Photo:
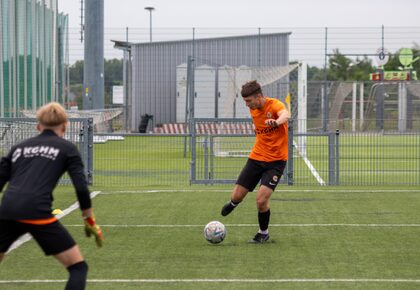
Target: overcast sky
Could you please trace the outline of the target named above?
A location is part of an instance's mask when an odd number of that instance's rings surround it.
[[[116,0],[105,0],[105,27],[149,27],[149,12],[143,9],[147,6],[152,6],[156,9],[153,13],[153,27],[161,28],[176,27],[326,27],[370,27],[383,25],[388,26],[419,26],[420,0],[260,0],[256,1],[246,0]],[[80,22],[80,0],[58,0],[59,10],[69,15],[70,19],[70,27],[77,27]]]
[[[162,41],[193,39],[193,26],[196,39],[239,35],[258,34],[261,27],[261,33],[291,32],[290,41],[290,60],[305,60],[310,64],[318,66],[324,64],[325,34],[324,27],[328,27],[328,44],[329,54],[335,47],[346,53],[375,53],[382,43],[381,26],[385,25],[385,47],[393,53],[402,47],[412,47],[414,43],[420,44],[420,0],[261,0],[255,1],[244,0],[105,0],[105,24],[104,47],[105,58],[122,58],[122,52],[114,48],[112,40],[126,40],[136,43],[149,41],[149,12],[143,9],[149,5],[155,8],[152,14],[153,41]],[[58,0],[58,10],[69,15],[70,39],[70,64],[84,58],[80,29],[80,0]],[[129,28],[126,36],[126,27]]]

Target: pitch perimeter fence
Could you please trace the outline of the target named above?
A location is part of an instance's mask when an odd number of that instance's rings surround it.
[[[215,185],[220,184],[233,184],[244,165],[255,140],[251,119],[237,120],[230,124],[229,120],[195,119],[193,127],[196,128],[190,135],[188,127],[185,134],[104,134],[100,136],[122,136],[123,140],[114,139],[105,143],[94,145],[94,184],[101,186],[123,185],[128,187],[151,186],[155,187],[186,186],[193,184]],[[420,185],[420,133],[382,132],[350,132],[346,131],[297,133],[291,125],[289,131],[290,137],[288,165],[281,182],[292,185],[339,185],[356,186],[379,185]]]
[[[89,184],[92,184],[93,164],[93,120],[90,118],[70,118],[64,138],[75,144],[79,150],[85,166],[85,172]],[[21,142],[26,139],[33,137],[39,134],[38,130],[36,128],[37,122],[36,118],[0,118],[0,156],[3,156],[7,154],[13,146]],[[70,183],[70,178],[66,173],[60,181],[61,184],[66,184]]]
[[[219,124],[213,120],[196,120],[196,133],[174,134],[93,134],[88,119],[72,119],[65,137],[75,143],[81,152],[86,165],[87,175],[94,186],[114,186],[132,188],[146,187],[167,188],[173,186],[188,186],[192,184],[201,184],[212,185],[233,183],[244,165],[255,139],[250,119],[231,125],[226,121],[219,120]],[[300,185],[340,185],[355,186],[378,185],[420,185],[420,133],[381,132],[348,132],[344,131],[299,133],[290,126],[289,162],[281,183]],[[35,128],[36,123],[35,119],[21,118],[0,118],[0,155],[4,156],[13,145],[38,133]]]

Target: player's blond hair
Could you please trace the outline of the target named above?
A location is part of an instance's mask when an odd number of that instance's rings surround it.
[[[41,107],[37,112],[37,119],[40,124],[46,127],[54,127],[68,122],[68,118],[67,114],[65,110],[59,103],[55,102],[51,102]]]

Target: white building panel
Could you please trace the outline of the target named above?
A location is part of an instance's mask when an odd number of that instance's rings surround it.
[[[194,114],[195,118],[215,118],[215,68],[208,66],[198,66],[195,71],[195,80],[194,78],[195,91]]]
[[[178,123],[182,123],[186,122],[186,97],[187,89],[186,91],[187,83],[187,64],[184,63],[176,67],[176,122]]]

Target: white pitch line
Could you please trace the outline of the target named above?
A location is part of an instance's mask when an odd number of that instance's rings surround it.
[[[9,253],[32,239],[31,235],[27,233],[22,236],[12,244],[7,253]],[[63,212],[55,216],[57,219],[61,219],[63,217],[67,215],[76,209],[79,208],[79,204],[80,203],[76,202],[69,207],[63,210]],[[97,196],[97,195],[102,192],[98,191],[93,191],[90,195],[92,199]]]
[[[319,184],[323,186],[327,184],[325,182],[322,178],[308,158],[307,159],[306,151],[302,154],[299,149],[299,147],[295,141],[293,141],[293,144],[296,149],[297,153],[302,157],[305,163],[309,169],[312,174],[318,182]]]
[[[402,279],[398,278],[392,279],[373,279],[363,278],[359,279],[355,278],[327,278],[307,279],[303,278],[279,279],[229,279],[214,279],[88,279],[87,283],[420,283],[420,279]],[[45,279],[47,280],[0,280],[0,284],[27,283],[63,283],[67,281],[59,279],[55,280]]]
[[[270,224],[270,227],[420,227],[420,224],[351,224],[338,223],[334,224]],[[101,227],[129,228],[185,228],[202,227],[205,225],[189,224],[180,224],[176,225],[164,224],[135,224],[131,225],[123,224],[120,225],[116,224],[100,224]],[[226,227],[254,227],[258,226],[258,224],[225,224]],[[64,225],[67,227],[81,227],[84,225],[75,224],[70,225]]]
[[[381,190],[373,190],[365,189],[367,190],[337,189],[330,189],[326,188],[322,189],[289,189],[282,187],[278,187],[277,193],[285,193],[289,192],[294,193],[310,193],[314,192],[331,193],[420,193],[420,190],[401,190],[397,189],[393,190],[391,189],[385,190],[387,189]],[[233,191],[228,189],[212,190],[190,189],[180,189],[178,190],[174,189],[172,190],[134,190],[112,191],[105,191],[107,192],[102,191],[101,195],[123,194],[130,193],[136,194],[137,193],[141,194],[142,193],[166,193],[187,192],[191,192],[198,193],[204,192],[208,193],[212,192],[229,193]]]

